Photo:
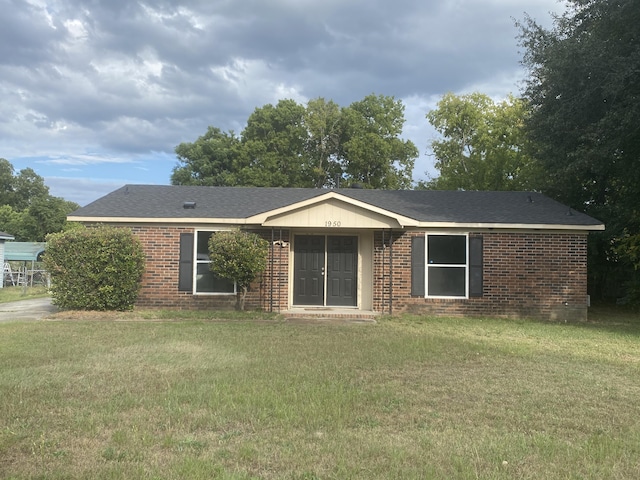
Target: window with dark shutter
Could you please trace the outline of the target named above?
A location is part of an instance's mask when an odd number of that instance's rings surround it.
[[[425,236],[417,236],[412,237],[411,252],[411,296],[425,296]]]
[[[469,297],[481,297],[483,294],[483,236],[474,235],[469,238]]]
[[[437,234],[427,235],[427,297],[465,297],[467,293],[466,277],[467,271],[467,236],[455,234]]]
[[[209,247],[209,238],[216,233],[212,231],[199,231],[196,233],[195,270],[195,294],[232,294],[236,292],[234,282],[220,278],[214,275],[210,268]]]
[[[181,233],[180,238],[179,274],[179,279],[178,290],[191,292],[193,289],[193,259],[194,237],[194,233]]]

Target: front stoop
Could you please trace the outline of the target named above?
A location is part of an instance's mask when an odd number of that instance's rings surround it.
[[[376,319],[379,315],[377,312],[352,309],[347,309],[320,307],[299,307],[280,312],[287,322],[295,323],[298,322],[309,322],[346,323],[376,323]]]

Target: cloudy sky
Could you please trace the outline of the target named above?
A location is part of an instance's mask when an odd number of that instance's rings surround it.
[[[173,149],[181,142],[196,140],[210,126],[240,132],[253,109],[289,97],[301,103],[320,96],[345,106],[372,93],[400,98],[406,106],[404,135],[422,150],[414,171],[414,180],[425,179],[425,172],[435,173],[426,147],[435,134],[424,117],[444,93],[480,91],[499,99],[510,93],[518,94],[524,74],[514,19],[524,19],[525,12],[545,26],[551,24],[551,12],[561,13],[565,4],[551,0],[276,0],[0,0],[0,157],[8,159],[17,171],[29,166],[44,178],[52,194],[84,205],[126,183],[169,184],[172,169],[178,164]]]

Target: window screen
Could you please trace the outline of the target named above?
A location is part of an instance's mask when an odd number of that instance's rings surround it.
[[[467,249],[467,235],[428,235],[427,240],[427,296],[456,297],[467,297],[467,260],[468,256]]]

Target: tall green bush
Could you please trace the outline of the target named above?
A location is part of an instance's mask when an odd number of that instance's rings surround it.
[[[133,308],[139,293],[144,266],[144,253],[140,242],[128,229],[105,226],[92,228],[81,228],[53,234],[47,236],[47,246],[43,258],[44,264],[52,279],[51,291],[54,304],[62,308],[80,310],[129,310]]]

